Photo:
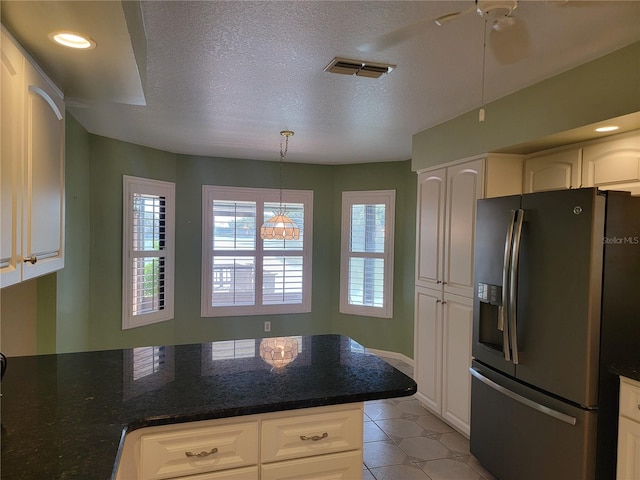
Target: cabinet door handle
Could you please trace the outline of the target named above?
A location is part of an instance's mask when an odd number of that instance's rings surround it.
[[[209,451],[202,451],[198,453],[189,452],[185,452],[185,456],[188,457],[196,457],[203,458],[216,453],[218,452],[218,448],[213,448]]]
[[[34,255],[30,256],[32,257],[27,257],[23,258],[23,262],[26,263],[36,264],[37,260],[37,257]]]
[[[314,441],[318,441],[320,440],[328,437],[328,433],[326,432],[325,432],[320,436],[321,435],[316,435],[309,437],[302,435],[300,437],[301,440],[305,441],[309,440]]]

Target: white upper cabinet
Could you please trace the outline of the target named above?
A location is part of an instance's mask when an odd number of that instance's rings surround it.
[[[636,195],[640,195],[640,130],[629,134],[623,134],[604,141],[584,146],[583,153],[582,179],[584,186],[595,186],[601,189],[613,189],[630,191]]]
[[[581,184],[581,162],[582,151],[579,147],[574,149],[558,151],[534,156],[527,158],[525,164],[524,183],[523,187],[524,193],[528,193],[552,190],[579,188]]]
[[[562,189],[588,187],[597,187],[602,190],[612,189],[628,191],[635,195],[640,195],[640,130],[575,145],[532,154],[526,158],[523,182],[523,189],[525,193]]]
[[[18,261],[18,255],[21,251],[21,214],[19,207],[22,177],[21,163],[23,143],[23,113],[24,57],[18,49],[8,38],[3,29],[0,41],[1,52],[0,65],[1,70],[0,85],[0,184],[0,286],[15,284],[21,280],[22,262]]]
[[[445,292],[471,297],[473,294],[473,274],[476,202],[483,197],[483,188],[484,160],[480,159],[452,166],[447,169],[446,215],[444,237],[444,264],[443,287]]]
[[[2,143],[1,147],[2,181],[1,212],[2,238],[0,273],[0,285],[3,287],[58,270],[64,267],[64,104],[62,95],[51,81],[24,55],[11,37],[3,29],[2,34],[2,108]]]
[[[418,178],[417,255],[416,284],[430,288],[441,289],[455,293],[471,295],[473,289],[471,284],[475,211],[476,200],[482,196],[483,158],[445,168],[421,173]]]
[[[486,157],[456,163],[446,167],[420,172],[418,176],[417,203],[416,285],[434,289],[442,289],[444,292],[471,297],[473,293],[473,261],[476,202],[480,198],[521,193],[522,161],[521,157],[510,155],[490,155]]]
[[[444,244],[445,206],[446,176],[446,169],[443,168],[419,174],[417,193],[418,198],[417,219],[417,243],[418,247],[417,256],[416,283],[431,288],[437,288],[441,285],[443,277]]]

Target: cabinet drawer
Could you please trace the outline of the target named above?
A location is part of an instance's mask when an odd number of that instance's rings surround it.
[[[256,465],[258,460],[257,445],[258,433],[257,422],[180,429],[153,434],[145,434],[140,439],[140,479],[145,480],[162,479],[252,465]]]
[[[254,466],[250,467],[245,467],[236,469],[205,473],[206,474],[192,475],[184,477],[177,477],[171,480],[259,480],[258,470],[258,466]]]
[[[265,420],[262,424],[261,447],[262,462],[265,463],[289,459],[305,457],[343,451],[361,449],[363,440],[362,432],[363,424],[362,407],[353,409],[346,409],[323,413],[311,413],[270,420]]]
[[[298,459],[261,466],[261,480],[316,480],[320,479],[335,480],[355,480],[362,479],[362,451],[354,451],[350,452],[334,454],[306,459]]]
[[[640,422],[640,383],[630,381],[625,379],[621,379],[620,392],[620,415],[628,418],[637,422]]]

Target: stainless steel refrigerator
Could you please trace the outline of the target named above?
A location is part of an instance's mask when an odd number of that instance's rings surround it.
[[[478,200],[476,231],[474,323],[472,351],[471,452],[498,480],[611,480],[615,478],[618,399],[618,378],[611,370],[612,366],[640,355],[640,199],[625,192],[603,192],[593,188],[584,188]]]

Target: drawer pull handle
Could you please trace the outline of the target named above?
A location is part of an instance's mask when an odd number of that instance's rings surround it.
[[[202,451],[199,453],[185,452],[186,457],[196,457],[203,458],[216,453],[218,452],[218,448],[213,448],[209,451]]]
[[[638,404],[637,407],[640,411],[640,404]]]
[[[320,436],[321,435],[316,435],[309,437],[302,435],[301,434],[300,439],[304,441],[309,440],[314,441],[318,441],[320,440],[328,437],[328,433],[326,432],[325,432]]]

